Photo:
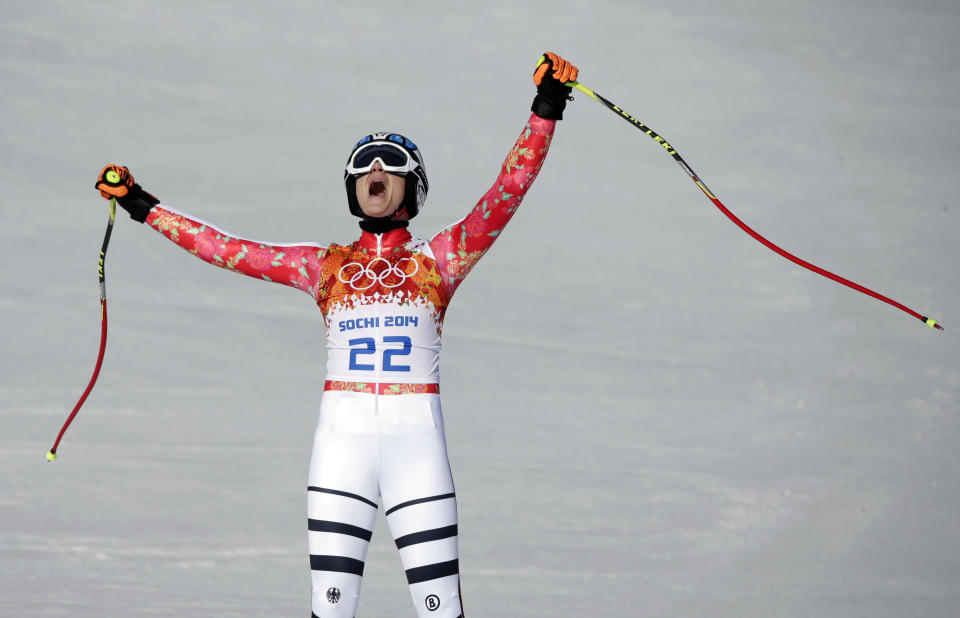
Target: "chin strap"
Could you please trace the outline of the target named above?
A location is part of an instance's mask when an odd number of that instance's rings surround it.
[[[366,217],[360,220],[359,224],[362,230],[375,234],[380,234],[388,232],[395,229],[406,228],[409,224],[409,220],[396,220],[391,217],[376,218]]]

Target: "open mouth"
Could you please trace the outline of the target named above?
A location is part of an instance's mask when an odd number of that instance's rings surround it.
[[[386,186],[384,182],[380,181],[372,181],[369,185],[369,195],[376,197],[381,197],[385,194],[386,190]]]

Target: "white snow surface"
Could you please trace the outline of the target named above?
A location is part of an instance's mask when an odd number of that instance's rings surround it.
[[[442,364],[445,419],[460,511],[461,567],[467,616],[475,617],[949,617],[960,613],[960,390],[957,166],[960,158],[960,7],[955,0],[489,2],[4,2],[0,27],[0,229],[3,330],[0,382],[0,617],[278,617],[310,614],[305,501],[306,472],[324,373],[323,324],[317,308],[301,292],[212,269],[119,213],[106,265],[110,335],[102,376],[50,465],[43,457],[93,370],[100,330],[96,262],[107,210],[92,185],[103,164],[120,162],[164,202],[242,235],[281,242],[350,242],[358,233],[342,192],[342,166],[354,140],[374,130],[402,131],[422,147],[432,183],[427,206],[411,229],[425,238],[464,214],[488,187],[529,114],[532,66],[542,50],[555,50],[581,66],[581,80],[665,136],[734,213],[784,248],[937,318],[948,330],[935,331],[893,308],[801,269],[766,250],[724,218],[658,144],[582,94],[569,104],[543,171],[501,239],[459,290],[447,316]],[[397,553],[381,516],[369,553],[360,608],[363,617],[414,615]]]

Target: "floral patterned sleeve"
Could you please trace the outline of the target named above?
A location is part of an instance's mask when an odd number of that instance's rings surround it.
[[[323,258],[326,252],[324,247],[310,243],[290,244],[271,244],[236,237],[208,223],[162,205],[153,207],[146,220],[147,224],[190,253],[214,265],[260,279],[279,283],[300,289],[316,298]]]
[[[474,266],[491,246],[518,208],[522,199],[540,170],[550,145],[556,121],[543,119],[533,113],[507,157],[495,182],[464,219],[444,229],[431,240],[430,245],[445,285],[451,295]]]

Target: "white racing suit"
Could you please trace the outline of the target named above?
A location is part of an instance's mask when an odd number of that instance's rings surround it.
[[[413,238],[404,227],[381,234],[364,233],[350,245],[274,244],[238,238],[210,224],[162,205],[154,206],[146,222],[186,250],[215,265],[261,279],[290,285],[311,295],[323,313],[327,336],[327,373],[308,477],[308,533],[312,579],[312,614],[320,618],[350,618],[355,615],[367,550],[380,501],[402,560],[418,617],[453,618],[463,616],[459,577],[457,513],[454,487],[447,457],[439,393],[439,354],[444,313],[456,288],[505,227],[540,169],[549,147],[555,122],[532,115],[505,161],[495,182],[464,219],[442,230],[429,241]]]

